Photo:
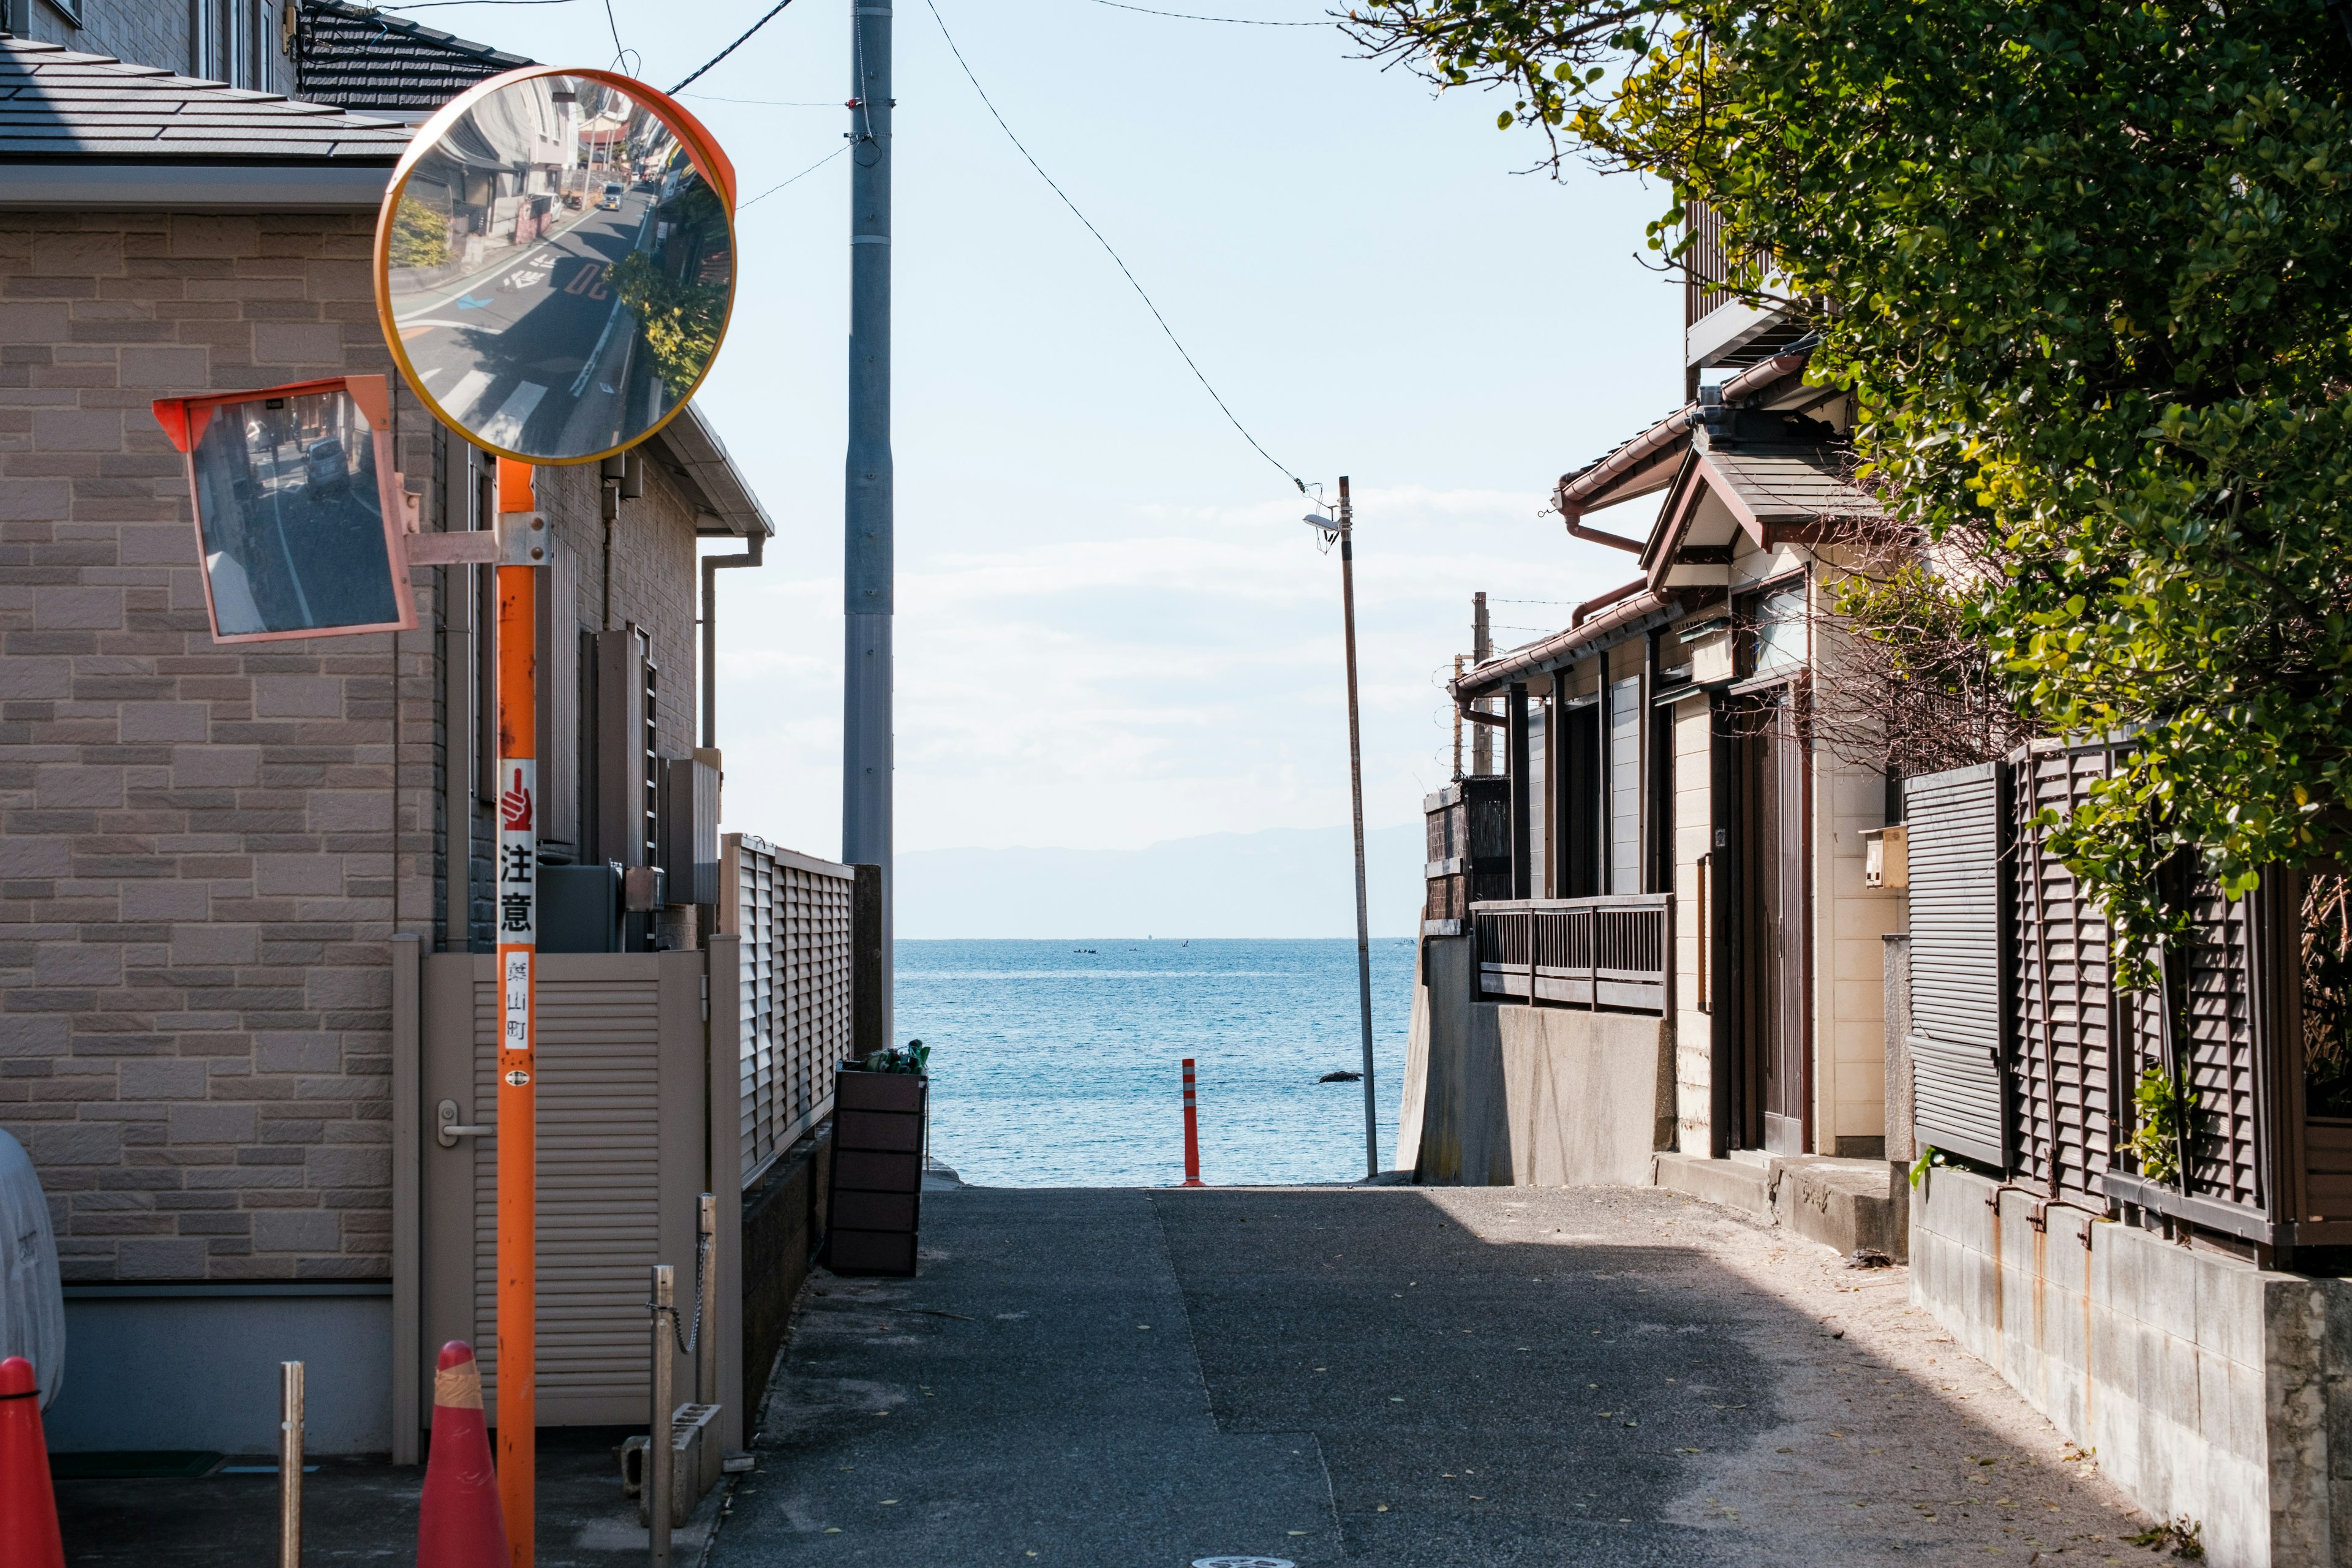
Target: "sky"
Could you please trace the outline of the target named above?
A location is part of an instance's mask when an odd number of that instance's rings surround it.
[[[1161,17],[1097,0],[897,0],[895,25],[894,441],[897,483],[897,841],[900,850],[1030,847],[1120,850],[1202,835],[1336,826],[1349,820],[1339,561],[1300,521],[1308,500],[1228,424],[1112,260],[1006,139],[943,41],[942,23],[1010,128],[1119,254],[1237,417],[1281,465],[1332,492],[1352,476],[1367,822],[1405,825],[1450,774],[1451,726],[1441,680],[1468,645],[1471,594],[1488,591],[1499,647],[1566,625],[1569,605],[1635,575],[1629,557],[1573,541],[1542,510],[1555,479],[1662,417],[1680,396],[1678,290],[1643,261],[1643,229],[1665,195],[1627,176],[1531,174],[1540,139],[1495,128],[1498,101],[1366,62],[1336,27],[1240,26]],[[698,399],[779,525],[761,572],[720,574],[719,719],[729,826],[828,858],[839,852],[841,556],[850,160],[841,156],[761,196],[839,148],[848,118],[850,5],[799,0],[688,91],[740,171],[741,285],[727,340]],[[773,0],[612,1],[628,70],[666,89],[751,24]],[[604,67],[614,55],[602,0],[415,9],[415,19],[547,62]],[[1315,22],[1314,0],[1202,0],[1216,16]]]

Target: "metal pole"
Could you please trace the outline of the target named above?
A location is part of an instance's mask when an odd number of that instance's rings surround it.
[[[893,752],[894,476],[890,437],[891,135],[891,11],[887,0],[853,0],[851,310],[845,505],[845,633],[842,858],[881,868],[880,1041],[890,1042],[893,984]]]
[[[1358,671],[1352,578],[1352,513],[1348,476],[1339,479],[1339,521],[1341,560],[1354,846],[1367,1177],[1380,1174],[1370,987],[1368,907],[1358,689]]]
[[[499,458],[497,483],[500,533],[515,535],[515,549],[502,536],[497,577],[497,958],[501,1013],[496,1130],[497,1192],[496,1213],[498,1489],[509,1542],[510,1568],[531,1568],[535,1551],[536,1307],[535,1076],[537,605],[540,565],[506,563],[509,559],[545,561],[545,549],[527,542],[545,535],[536,512],[531,468]]]
[[[300,1568],[302,1558],[302,1482],[304,1454],[304,1363],[299,1362],[281,1363],[281,1430],[279,1447],[280,1503],[280,1568]]]
[[[1196,1084],[1195,1058],[1181,1058],[1181,1072],[1185,1176],[1182,1185],[1189,1187],[1202,1186],[1197,1127]]]
[[[674,1268],[666,1264],[652,1268],[651,1410],[643,1482],[648,1503],[649,1541],[653,1568],[668,1568],[671,1544],[673,1414]]]

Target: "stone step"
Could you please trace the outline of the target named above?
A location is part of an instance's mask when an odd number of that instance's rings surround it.
[[[1769,1221],[1846,1255],[1866,1248],[1902,1262],[1907,1255],[1907,1203],[1897,1202],[1898,1172],[1885,1161],[1821,1156],[1754,1156],[1743,1151],[1726,1160],[1667,1152],[1655,1156],[1654,1184]]]

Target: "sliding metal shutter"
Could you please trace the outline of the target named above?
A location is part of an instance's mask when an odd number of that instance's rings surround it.
[[[2007,1168],[2011,1152],[2002,1080],[2001,782],[2000,763],[1988,763],[1905,781],[1905,811],[1908,833],[1912,1021],[1908,1044],[1914,1068],[1915,1124],[1917,1142]]]

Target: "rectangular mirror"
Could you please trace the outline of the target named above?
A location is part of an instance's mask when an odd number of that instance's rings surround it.
[[[158,401],[156,416],[187,459],[199,548],[215,639],[224,643],[411,629],[416,622],[402,541],[405,507],[394,474],[385,378],[354,376],[231,395]]]

